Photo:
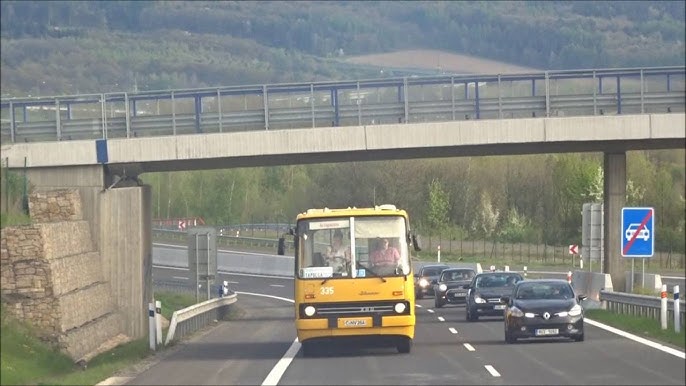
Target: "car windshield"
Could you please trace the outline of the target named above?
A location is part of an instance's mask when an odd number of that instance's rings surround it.
[[[445,268],[441,267],[428,267],[423,269],[423,276],[436,276],[440,274]]]
[[[480,276],[476,278],[475,287],[478,288],[492,288],[512,286],[516,283],[522,280],[521,276],[517,274],[510,274],[502,273],[504,274],[486,275]]]
[[[520,284],[516,291],[515,298],[518,299],[530,300],[537,299],[570,299],[574,297],[573,289],[566,283],[532,283],[524,283]]]
[[[366,216],[364,217],[332,217],[324,219],[301,220],[298,224],[299,249],[296,261],[296,266],[298,277],[308,279],[333,278],[348,278],[401,276],[409,274],[411,270],[408,245],[406,237],[406,223],[402,216]],[[388,241],[384,256],[389,258],[382,264],[376,264],[374,252],[379,249],[381,239]]]
[[[475,272],[472,270],[449,270],[443,272],[440,281],[462,281],[471,280],[475,276]]]

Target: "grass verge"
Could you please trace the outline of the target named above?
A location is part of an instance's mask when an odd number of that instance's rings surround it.
[[[682,350],[686,350],[686,336],[683,328],[679,333],[675,333],[673,321],[669,321],[667,330],[662,330],[659,321],[651,318],[620,314],[615,313],[605,310],[597,309],[585,310],[585,316],[591,319],[634,334],[644,338],[656,341],[676,347]]]
[[[75,365],[72,359],[37,338],[37,331],[29,325],[16,319],[6,313],[3,306],[0,312],[2,313],[2,327],[1,342],[2,354],[0,358],[0,385],[24,385],[28,384],[43,385],[93,385],[142,360],[154,354],[149,348],[149,343],[147,338],[135,340],[117,347],[112,350],[97,356],[90,361],[85,369]],[[170,292],[156,292],[154,297],[162,302],[162,313],[168,320],[174,311],[195,304],[195,296]]]

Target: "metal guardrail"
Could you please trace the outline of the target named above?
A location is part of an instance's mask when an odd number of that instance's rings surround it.
[[[476,119],[485,119],[683,112],[686,98],[685,81],[686,66],[618,69],[595,69],[552,71],[523,74],[471,75],[450,75],[377,79],[353,81],[261,85],[139,92],[127,92],[65,96],[1,99],[0,104],[2,111],[0,138],[4,142],[57,141],[83,139],[118,138],[255,130],[430,122]]]
[[[235,293],[226,297],[211,299],[174,312],[171,319],[169,328],[165,342],[165,346],[169,344],[176,339],[179,339],[204,327],[216,320],[222,320],[228,312],[229,306],[237,301],[237,296]]]
[[[278,239],[270,238],[247,237],[239,236],[225,236],[217,235],[216,246],[228,247],[232,246],[255,247],[269,248],[276,252],[278,245]],[[169,230],[159,229],[153,229],[152,234],[153,238],[183,242],[185,245],[188,239],[188,235],[186,231]],[[293,241],[286,238],[285,242],[286,250],[290,251],[294,250]]]
[[[607,305],[606,309],[615,313],[646,317],[660,321],[661,298],[656,296],[642,295],[600,290],[599,300]],[[674,321],[674,299],[668,299],[667,306],[668,320]],[[686,313],[686,302],[681,298],[679,302],[680,308],[680,319],[683,328]]]

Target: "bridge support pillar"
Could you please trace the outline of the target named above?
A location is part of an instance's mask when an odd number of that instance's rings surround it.
[[[138,186],[135,180],[120,178],[118,183],[111,187],[112,177],[104,165],[28,168],[27,175],[29,182],[35,190],[50,190],[64,188],[75,188],[79,190],[82,202],[83,218],[89,222],[93,244],[102,259],[103,278],[110,283],[112,293],[111,298],[123,321],[122,332],[133,339],[141,338],[147,336],[147,306],[153,300],[152,285],[152,209],[151,188],[146,185]],[[14,172],[22,174],[22,170],[15,167]]]
[[[621,250],[621,211],[626,202],[626,185],[627,181],[626,172],[626,152],[620,152],[618,153],[604,153],[604,251],[605,255],[604,260],[603,272],[610,275],[614,289],[620,291],[626,291],[625,258],[622,257]]]

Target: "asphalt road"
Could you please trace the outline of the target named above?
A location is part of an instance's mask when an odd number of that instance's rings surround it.
[[[559,384],[648,385],[685,384],[685,358],[668,353],[586,323],[586,342],[572,342],[555,340],[523,342],[507,346],[504,341],[502,318],[488,318],[466,323],[463,306],[450,306],[434,310],[432,297],[417,301],[416,336],[411,354],[398,354],[394,348],[375,348],[338,344],[334,347],[326,347],[318,358],[306,358],[298,351],[299,343],[295,343],[294,315],[292,305],[293,279],[222,274],[219,279],[229,281],[232,289],[238,292],[237,306],[241,311],[235,320],[220,323],[184,343],[174,352],[130,381],[129,384],[221,384],[244,385],[276,384],[283,385],[322,384],[393,384],[397,385],[440,384]],[[154,280],[187,283],[187,270],[162,268],[158,266],[153,271]],[[296,353],[290,358],[281,359],[288,351]]]

